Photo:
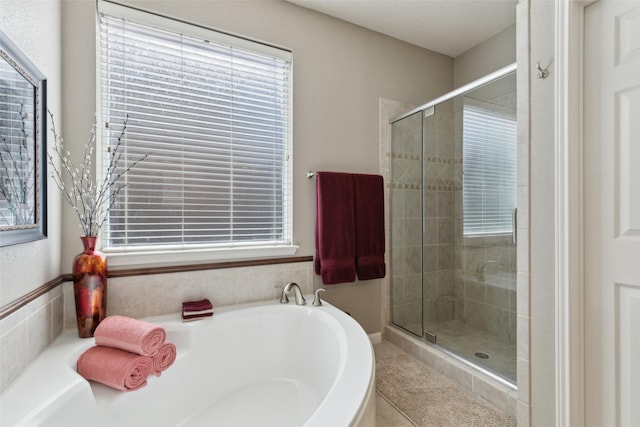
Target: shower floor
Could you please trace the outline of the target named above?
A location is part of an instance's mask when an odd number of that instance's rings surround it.
[[[463,358],[483,367],[516,384],[516,350],[516,343],[483,330],[474,327],[459,320],[453,320],[430,325],[424,328],[436,335],[436,343],[440,346]],[[477,357],[476,353],[484,353],[488,358]]]

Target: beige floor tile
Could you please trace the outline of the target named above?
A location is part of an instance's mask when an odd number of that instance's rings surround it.
[[[376,360],[376,404],[377,414],[376,419],[378,427],[410,427],[414,426],[429,427],[489,426],[496,427],[516,427],[516,420],[460,386],[452,380],[433,370],[388,341],[384,341],[374,345]]]
[[[382,397],[378,394],[376,394],[376,427],[416,427],[413,423],[406,418],[401,413]]]

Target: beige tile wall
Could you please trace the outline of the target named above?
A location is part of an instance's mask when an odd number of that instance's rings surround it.
[[[59,286],[48,293],[39,297],[34,301],[6,317],[0,321],[0,348],[2,349],[0,359],[0,395],[4,392],[19,376],[60,333],[63,327],[63,297],[62,288]]]
[[[109,280],[107,310],[108,315],[118,314],[135,318],[140,318],[177,312],[181,311],[181,303],[185,301],[209,298],[215,307],[279,298],[282,291],[275,286],[283,286],[290,282],[296,282],[304,294],[313,293],[313,262],[296,263],[198,271],[190,272],[113,278]],[[65,283],[63,287],[64,299],[64,328],[75,328],[75,313],[72,283]]]
[[[428,331],[431,324],[453,320],[455,303],[453,289],[454,280],[453,199],[455,162],[452,142],[454,121],[452,112],[447,103],[438,106],[435,115],[424,119],[424,224],[425,228],[424,239],[424,291],[425,327]]]

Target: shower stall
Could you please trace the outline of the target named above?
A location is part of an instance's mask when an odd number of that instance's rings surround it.
[[[392,322],[408,332],[425,338],[445,351],[515,384],[516,380],[516,226],[517,184],[516,73],[515,63],[405,114],[392,122],[390,199],[391,207],[391,280]]]

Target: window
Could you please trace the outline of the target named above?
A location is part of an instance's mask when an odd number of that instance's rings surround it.
[[[516,186],[517,182],[517,131],[515,115],[504,112],[504,107],[495,106],[490,110],[486,104],[480,104],[465,97],[463,128],[463,222],[464,236],[511,233],[513,226],[512,214],[517,202]]]
[[[291,87],[291,53],[284,50],[106,2],[99,3],[100,20],[100,44],[101,118],[105,125],[102,137],[103,148],[114,147],[127,117],[122,166],[150,152],[149,157],[124,176],[126,186],[118,195],[114,206],[110,211],[102,240],[106,251],[158,251],[194,249],[235,249],[249,247],[291,247],[290,109]]]

